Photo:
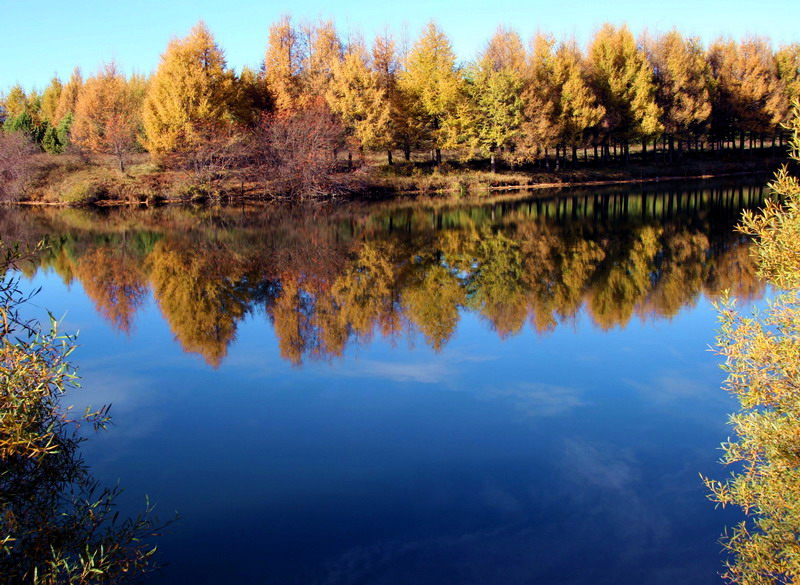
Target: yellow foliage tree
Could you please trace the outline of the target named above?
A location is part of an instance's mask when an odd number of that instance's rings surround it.
[[[462,97],[462,80],[456,68],[455,57],[449,40],[434,22],[430,22],[409,54],[406,70],[400,74],[400,88],[410,99],[410,114],[424,130],[433,148],[435,161],[441,163],[441,149],[451,144],[453,135],[452,128],[457,119],[457,109]]]
[[[656,88],[653,69],[627,26],[617,27],[606,23],[596,34],[589,48],[588,57],[592,69],[595,86],[605,109],[605,122],[610,138],[622,144],[627,154],[628,143],[632,140],[656,137],[663,129],[660,122],[661,110],[656,101]]]
[[[57,105],[54,114],[54,119],[53,123],[57,124],[61,122],[67,114],[74,114],[78,96],[83,83],[83,79],[79,68],[75,68],[68,82],[63,87],[60,93]]]
[[[43,120],[46,120],[51,126],[55,126],[58,121],[56,118],[56,112],[61,93],[63,89],[63,85],[58,76],[54,76],[47,88],[43,92],[41,100],[41,113]]]
[[[279,21],[270,27],[268,42],[264,61],[265,79],[274,104],[278,111],[285,111],[293,109],[300,98],[300,77],[302,70],[302,55],[297,32],[293,26],[289,16],[283,16]]]
[[[329,85],[326,98],[333,112],[339,115],[345,127],[358,142],[361,149],[389,149],[391,145],[389,127],[390,121],[390,104],[386,92],[381,86],[378,73],[370,69],[366,52],[362,50],[354,50],[347,54],[342,61],[334,65],[333,78]]]
[[[172,40],[161,58],[161,62],[148,87],[143,110],[144,144],[148,151],[156,155],[192,149],[205,140],[209,127],[226,126],[233,122],[232,102],[235,95],[233,72],[227,68],[223,51],[219,48],[207,26],[202,21],[195,25],[185,38]]]
[[[124,172],[126,157],[136,148],[139,119],[139,108],[134,95],[114,62],[103,66],[96,75],[88,79],[81,89],[75,108],[75,116],[71,131],[73,141],[80,146],[94,153],[113,154],[117,159],[120,170]]]
[[[745,318],[737,311],[733,301],[724,300],[720,309],[721,333],[718,339],[718,352],[726,358],[724,369],[729,373],[724,387],[739,399],[742,409],[730,418],[736,437],[723,445],[723,463],[737,465],[739,470],[724,482],[707,480],[713,502],[741,507],[750,518],[736,526],[724,540],[725,547],[732,553],[725,576],[731,583],[746,584],[796,583],[800,576],[800,396],[800,215],[800,182],[783,168],[771,186],[776,195],[759,214],[745,213],[740,230],[755,237],[760,272],[779,292],[764,314]],[[795,102],[792,126],[791,157],[800,162],[800,104]]]

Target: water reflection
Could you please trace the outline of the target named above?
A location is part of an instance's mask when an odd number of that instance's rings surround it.
[[[219,209],[15,210],[4,214],[0,228],[7,238],[30,240],[49,233],[52,246],[37,268],[55,270],[65,282],[79,281],[101,315],[116,329],[129,334],[135,326],[136,315],[150,291],[183,350],[198,353],[212,366],[220,366],[243,318],[251,312],[266,312],[278,338],[281,356],[294,364],[341,356],[350,343],[367,343],[376,335],[395,340],[418,333],[437,352],[447,345],[465,312],[477,313],[501,338],[518,334],[527,323],[541,334],[574,320],[582,308],[602,331],[625,326],[633,319],[650,320],[670,318],[703,294],[713,298],[726,288],[739,298],[752,299],[763,294],[745,240],[731,231],[742,207],[756,207],[764,197],[763,187],[734,186],[663,191],[572,191],[569,197],[545,196],[473,206],[390,205],[304,208]]]

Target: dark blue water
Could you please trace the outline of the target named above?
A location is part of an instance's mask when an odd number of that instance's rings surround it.
[[[83,388],[66,397],[76,405],[111,403],[114,425],[83,445],[86,460],[101,483],[123,485],[120,507],[127,514],[142,508],[147,494],[165,520],[177,510],[182,518],[157,539],[163,570],[147,577],[146,583],[357,583],[361,584],[530,583],[719,583],[723,557],[717,538],[740,516],[709,503],[700,475],[724,477],[717,446],[728,437],[726,418],[737,406],[721,389],[719,359],[709,350],[717,324],[712,300],[728,286],[750,303],[762,294],[744,241],[731,231],[741,206],[757,203],[760,189],[690,184],[662,192],[611,193],[607,206],[593,193],[575,192],[569,208],[563,195],[479,206],[322,208],[309,210],[215,210],[29,211],[5,220],[29,239],[47,230],[56,244],[25,285],[43,287],[35,303],[65,317],[63,328],[79,332],[78,362]]]

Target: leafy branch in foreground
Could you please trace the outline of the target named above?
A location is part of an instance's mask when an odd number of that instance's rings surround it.
[[[737,470],[724,482],[706,479],[711,499],[719,504],[739,506],[749,517],[724,537],[723,544],[732,555],[723,577],[734,583],[746,585],[796,582],[800,575],[800,237],[800,184],[785,166],[770,185],[776,196],[768,202],[760,214],[745,213],[739,230],[756,238],[756,249],[761,275],[770,281],[778,293],[764,313],[745,318],[738,312],[733,300],[725,299],[720,306],[721,329],[717,346],[719,354],[725,357],[724,369],[728,374],[724,387],[739,398],[741,410],[729,418],[736,437],[723,445],[723,463],[736,465]],[[790,154],[792,160],[800,162],[800,104],[795,103]]]
[[[115,499],[121,491],[119,487],[103,488],[92,477],[80,453],[79,423],[88,422],[100,428],[108,421],[108,407],[73,418],[59,403],[60,395],[77,385],[76,369],[67,361],[75,347],[74,337],[59,333],[57,321],[51,317],[49,331],[42,330],[36,322],[23,320],[21,308],[34,295],[21,292],[17,267],[34,256],[42,247],[27,253],[17,247],[7,248],[0,242],[0,409],[0,584],[28,583],[33,585],[119,583],[153,568],[155,546],[146,540],[158,531],[149,502],[141,514],[133,518],[121,518],[115,507]]]

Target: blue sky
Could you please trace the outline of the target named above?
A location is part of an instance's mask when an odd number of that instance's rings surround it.
[[[686,34],[700,36],[706,43],[721,35],[737,38],[753,34],[770,36],[776,45],[800,41],[800,0],[743,1],[739,0],[622,0],[602,2],[539,0],[428,1],[412,0],[388,2],[297,0],[290,2],[229,0],[150,0],[128,1],[0,0],[0,52],[4,62],[0,67],[0,92],[19,82],[26,88],[44,87],[55,72],[65,80],[76,65],[89,75],[104,61],[114,58],[126,71],[152,72],[170,37],[183,36],[199,18],[205,20],[226,52],[229,64],[238,69],[245,65],[257,67],[264,52],[269,25],[288,12],[296,19],[333,18],[343,36],[349,31],[359,31],[368,39],[388,26],[398,34],[406,26],[412,42],[426,21],[435,18],[448,35],[460,60],[470,60],[482,47],[500,23],[516,28],[526,40],[539,29],[559,36],[573,35],[583,44],[601,22],[626,23],[635,31],[663,32],[675,26]]]

